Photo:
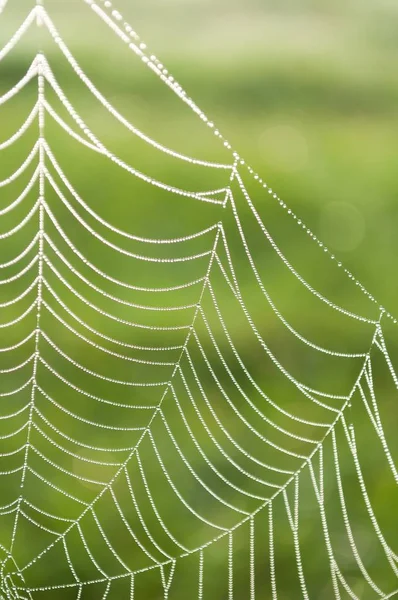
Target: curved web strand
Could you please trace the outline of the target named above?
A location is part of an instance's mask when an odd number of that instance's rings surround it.
[[[147,598],[147,589],[163,599],[186,597],[187,588],[200,600],[214,599],[213,583],[225,598],[276,599],[285,595],[287,564],[293,597],[368,598],[391,598],[397,593],[398,563],[397,538],[381,510],[374,484],[374,470],[386,472],[387,498],[397,502],[397,450],[390,411],[398,393],[394,348],[387,340],[391,317],[256,173],[251,169],[153,54],[110,1],[85,0],[94,24],[95,17],[141,61],[213,134],[227,156],[226,163],[197,159],[160,143],[134,125],[108,101],[77,62],[46,7],[38,0],[0,53],[0,61],[11,54],[31,27],[42,26],[94,103],[142,143],[186,168],[189,163],[222,174],[222,188],[207,190],[204,176],[200,192],[166,184],[135,166],[120,159],[78,113],[44,54],[37,51],[26,74],[0,97],[0,106],[13,103],[28,85],[37,89],[28,116],[0,145],[4,153],[35,129],[37,139],[15,170],[0,181],[7,199],[0,209],[4,224],[0,232],[1,275],[0,420],[0,598],[43,598]],[[190,232],[182,218],[177,235],[142,235],[131,221],[121,227],[105,218],[100,203],[80,190],[62,152],[53,149],[48,122],[96,161],[106,161],[131,182],[131,203],[146,202],[134,194],[138,184],[153,194],[167,193],[170,201],[176,196],[197,210],[214,210],[210,221]],[[265,191],[312,241],[365,299],[357,311],[330,298],[302,275],[262,214],[268,204],[257,201]],[[303,310],[288,311],[267,265],[276,264],[288,283],[334,325],[327,343],[320,343]],[[349,322],[357,333],[353,342],[344,334]],[[372,556],[362,538],[365,525]],[[0,14],[7,5],[0,0]]]

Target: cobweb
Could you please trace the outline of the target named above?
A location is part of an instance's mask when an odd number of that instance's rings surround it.
[[[253,599],[266,598],[391,598],[398,593],[397,523],[390,523],[397,506],[396,429],[397,374],[394,368],[394,320],[237,153],[178,84],[109,1],[84,0],[99,20],[131,51],[131,60],[143,62],[215,137],[224,161],[197,159],[163,145],[131,124],[103,95],[75,60],[47,9],[38,0],[0,53],[3,61],[33,27],[47,32],[74,74],[113,120],[146,146],[188,170],[184,177],[156,177],[156,158],[138,170],[140,155],[131,152],[125,161],[107,147],[77,112],[43,52],[36,52],[25,75],[0,98],[2,110],[28,87],[35,102],[26,120],[8,139],[1,139],[2,165],[10,174],[0,182],[1,367],[0,408],[0,599],[62,598],[137,599],[144,598]],[[117,170],[121,186],[132,185],[131,203],[145,203],[148,189],[163,201],[207,216],[208,226],[172,238],[136,236],[134,219],[122,230],[96,211],[96,198],[80,195],[63,168],[62,147],[56,152],[47,132],[55,126],[77,145]],[[7,151],[27,137],[34,140],[25,160],[17,165]],[[275,211],[281,211],[292,243],[282,250],[275,226]],[[296,271],[295,244],[300,233],[311,245],[304,264]],[[163,228],[152,211],[147,220],[159,231]],[[194,192],[178,181],[197,181]],[[175,224],[187,232],[183,216]],[[76,150],[77,164],[85,155]],[[242,345],[241,330],[248,332]]]

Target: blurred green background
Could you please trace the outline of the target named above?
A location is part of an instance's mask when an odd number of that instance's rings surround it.
[[[396,249],[395,176],[397,99],[396,58],[398,50],[395,33],[398,9],[393,2],[367,0],[363,2],[299,2],[174,0],[166,4],[152,0],[131,4],[122,0],[119,9],[193,99],[217,125],[234,147],[295,211],[299,213],[331,249],[339,253],[344,262],[387,309],[394,310],[397,288],[388,275],[394,272]],[[157,135],[187,137],[174,110],[182,108],[179,103],[165,102],[155,78],[141,70],[127,78],[125,64],[121,73],[117,44],[102,45],[90,11],[81,7],[79,0],[68,2],[53,0],[49,3],[55,19],[79,59],[89,66],[89,75],[111,101],[116,98],[135,109],[135,124],[151,122],[162,110],[162,120],[156,117]],[[20,22],[29,3],[22,1],[10,4],[2,19],[2,40]],[[28,44],[36,46],[37,36],[15,48],[14,56],[26,55]],[[46,49],[56,55],[49,41]]]
[[[117,8],[237,151],[391,314],[396,311],[398,288],[395,278],[398,246],[397,109],[398,4],[385,0],[301,0],[297,1],[245,0],[119,0]],[[250,270],[230,211],[165,192],[137,180],[67,137],[47,116],[45,137],[69,180],[88,205],[113,226],[142,237],[171,238],[194,233],[223,220],[242,293],[267,344],[299,380],[316,389],[347,393],[358,375],[361,362],[329,362],[301,352],[265,304]],[[208,129],[118,40],[81,0],[46,0],[45,7],[82,68],[112,105],[144,132],[166,146],[201,159],[231,163],[231,156]],[[171,159],[140,141],[107,114],[74,73],[44,27],[31,29],[0,65],[0,93],[4,93],[22,77],[40,47],[68,98],[101,142],[125,162],[163,182],[192,192],[224,187],[226,171],[213,172]],[[340,352],[368,352],[373,328],[319,309],[284,276],[280,259],[267,249],[250,212],[236,191],[238,211],[262,278],[269,286],[277,306],[305,337]],[[256,186],[245,181],[268,230],[300,273],[336,304],[375,320],[379,311],[261,188]],[[113,254],[78,225],[46,182],[46,201],[71,241],[96,266],[113,277],[139,286],[167,287],[203,277],[208,258],[172,266],[135,262]],[[287,410],[307,419],[322,420],[321,411],[308,405],[264,359],[253,334],[217,270],[213,285],[231,335],[247,366],[262,389]],[[397,538],[396,487],[357,393],[348,419],[355,421],[372,503],[391,546]],[[310,598],[325,600],[334,597],[319,515],[307,471],[301,482],[300,537]],[[367,568],[386,594],[392,592],[395,581],[371,529],[343,432],[339,430],[341,469],[357,544]],[[160,367],[152,372],[104,356],[61,327],[45,308],[39,325],[72,359],[94,371],[119,380],[166,381],[170,370]],[[330,441],[325,450],[328,519],[339,564],[358,598],[365,600],[377,597],[354,562],[341,515]],[[159,502],[165,522],[172,525],[190,549],[216,535],[184,513],[161,475],[149,441],[140,452],[154,498]],[[134,332],[93,312],[53,275],[46,264],[44,274],[65,305],[97,331],[127,343],[146,345],[182,344],[185,333]],[[40,351],[46,362],[81,389],[115,401],[157,405],[160,390],[133,392],[94,379],[65,362],[46,340],[40,340]],[[152,306],[197,303],[200,286],[173,295],[123,291],[89,271],[63,241],[63,234],[46,218],[45,230],[75,269],[109,293],[131,302]],[[45,253],[78,292],[117,318],[159,326],[190,323],[193,314],[143,313],[101,300],[58,259],[45,241]],[[301,598],[292,538],[282,500],[275,510],[278,599]],[[60,384],[41,363],[38,372],[39,385],[62,405],[88,419],[129,427],[124,414],[108,414],[97,404],[87,402]],[[225,428],[253,455],[268,461],[260,441],[251,441],[244,427],[223,404],[218,387],[193,343],[192,353],[201,381]],[[185,478],[181,462],[163,429],[155,423],[154,436],[175,482],[208,518],[230,528],[234,516],[216,510]],[[258,503],[243,498],[209,476],[203,461],[188,439],[179,414],[169,401],[164,415],[197,473],[220,495],[243,510],[256,510]],[[89,444],[104,446],[131,445],[131,432],[94,432],[81,423],[73,423],[40,396],[36,404],[52,424]],[[380,355],[375,357],[375,384],[392,452],[398,450],[396,392]],[[227,599],[227,545],[225,538],[205,552],[205,599]],[[161,258],[194,254],[212,248],[214,232],[175,251],[164,246],[146,247],[121,239],[79,209],[91,226],[112,243]],[[0,143],[22,125],[38,96],[35,80],[0,110]],[[180,379],[175,386],[198,440],[215,465],[236,484],[258,494],[259,486],[235,475],[200,427]],[[70,578],[64,556],[51,554],[25,573],[28,587],[65,584]],[[22,491],[33,505],[75,520],[80,511],[32,477]],[[54,539],[21,517],[14,555],[19,566],[27,563]],[[249,599],[249,531],[244,525],[234,539],[235,599]],[[35,432],[31,442],[56,463],[84,477],[108,480],[114,471],[83,464],[55,449]],[[141,564],[137,547],[134,551],[109,497],[98,512],[128,565]],[[256,524],[256,567],[258,598],[270,599],[267,516]],[[170,590],[170,599],[197,598],[198,557],[181,559]],[[98,487],[67,479],[31,452],[28,459],[34,469],[88,503],[98,492]],[[9,176],[27,155],[39,135],[35,124],[23,138],[0,156],[0,180]],[[5,43],[32,6],[31,0],[11,0],[0,20],[1,45]],[[245,403],[219,363],[204,323],[199,319],[198,334],[227,392],[245,415]],[[209,294],[203,295],[203,307],[239,384],[248,389],[217,319]],[[135,464],[130,474],[150,528],[173,557],[178,548],[162,537]],[[160,575],[156,569],[136,578],[136,599],[163,599]],[[37,230],[36,218],[16,238],[1,240],[2,262],[10,260],[28,244]],[[98,578],[76,537],[69,540],[69,550],[81,580]],[[36,326],[34,311],[28,321],[1,332],[1,347],[16,343]],[[115,352],[116,348],[75,323],[46,290],[43,298],[79,333]],[[84,524],[97,561],[112,562],[93,522]],[[2,377],[1,391],[17,388],[31,375],[32,364]],[[33,281],[30,276],[1,287],[1,302],[7,303]],[[125,488],[117,495],[132,526],[145,538]],[[3,505],[19,497],[19,472],[5,479]],[[2,370],[14,366],[30,355],[26,348],[0,355]],[[25,186],[20,181],[0,189],[1,207],[8,205]],[[1,233],[11,229],[27,212],[27,204],[2,218]],[[45,97],[70,126],[76,127],[47,83]],[[33,597],[76,598],[76,588],[33,593]],[[1,544],[8,548],[14,515],[0,520]],[[0,453],[11,452],[26,441],[25,429],[16,440],[0,439]],[[85,587],[81,599],[103,598],[103,583]],[[128,598],[124,581],[115,581],[108,599]],[[386,335],[392,357],[398,352],[395,329],[388,322]],[[275,415],[253,391],[252,402],[272,419]],[[3,323],[22,313],[15,306],[3,308]],[[219,432],[204,404],[205,420],[217,438]],[[60,444],[65,442],[37,417],[37,423]],[[30,400],[30,387],[17,397],[20,407]],[[220,434],[230,454],[239,462],[239,452]],[[294,441],[295,452],[309,453],[307,445]],[[87,459],[98,460],[98,453],[78,450]],[[178,353],[166,353],[162,360],[178,361]],[[5,434],[17,428],[7,424],[1,429]],[[292,468],[279,457],[279,468]],[[35,189],[27,201],[34,206]],[[145,351],[133,355],[146,360]],[[187,384],[196,385],[190,372]],[[30,514],[43,523],[43,515]]]

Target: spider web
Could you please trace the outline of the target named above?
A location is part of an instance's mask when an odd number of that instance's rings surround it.
[[[397,449],[395,417],[398,377],[394,368],[394,319],[336,259],[264,181],[242,159],[140,39],[110,2],[85,1],[95,14],[190,110],[215,136],[225,161],[196,159],[165,146],[140,130],[109,103],[81,68],[60,35],[47,9],[38,1],[0,54],[3,61],[28,31],[38,26],[47,32],[75,75],[113,119],[154,151],[197,173],[198,189],[194,191],[136,168],[108,148],[81,117],[54,73],[45,54],[38,52],[23,77],[0,98],[2,108],[34,85],[34,107],[19,129],[0,143],[2,154],[31,134],[35,137],[26,159],[1,181],[1,255],[0,524],[0,598],[89,598],[283,598],[294,589],[294,597],[391,598],[397,593],[398,563],[395,526],[381,508],[396,505],[398,476],[394,458]],[[194,210],[205,209],[209,226],[174,238],[144,237],[117,227],[94,210],[97,204],[78,193],[62,165],[62,156],[53,150],[47,131],[54,124],[86,152],[93,153],[138,187],[137,198],[148,186],[168,202],[177,198]],[[283,251],[270,231],[274,210],[281,210],[291,231],[303,234],[335,285],[327,286],[321,268],[305,277],[295,268],[294,246]],[[294,311],[273,293],[274,287],[298,298]],[[342,281],[353,286],[354,308],[341,290]],[[250,348],[242,347],[240,329],[247,330]],[[326,348],[318,332],[322,323],[329,343]],[[382,472],[385,489],[378,489],[376,478]],[[14,198],[15,187],[26,181]]]

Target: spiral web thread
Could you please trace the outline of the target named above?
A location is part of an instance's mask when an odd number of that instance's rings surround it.
[[[8,524],[8,544],[2,536],[0,551],[0,597],[27,599],[46,597],[79,598],[89,597],[139,599],[140,581],[147,573],[156,575],[163,598],[172,598],[179,572],[191,569],[190,598],[216,598],[211,585],[213,548],[222,547],[225,558],[224,598],[277,598],[285,572],[278,566],[279,510],[286,519],[285,542],[293,558],[298,597],[311,598],[312,585],[308,559],[301,550],[302,488],[311,489],[317,509],[330,596],[337,598],[391,598],[397,593],[398,563],[396,540],[373,505],[368,488],[364,454],[356,437],[355,412],[368,421],[372,444],[379,449],[394,486],[398,483],[398,475],[385,427],[388,416],[379,397],[380,371],[396,392],[398,379],[387,345],[384,324],[394,326],[396,322],[231,147],[146,46],[110,2],[85,1],[99,19],[216,134],[228,157],[224,165],[191,158],[163,146],[133,126],[105,99],[75,61],[45,7],[38,2],[0,54],[2,61],[31,27],[44,26],[77,75],[101,104],[132,134],[177,161],[222,173],[224,185],[215,190],[191,191],[168,185],[130,166],[105,147],[74,110],[42,52],[37,54],[25,76],[0,99],[0,107],[10,101],[32,81],[37,81],[37,99],[25,123],[11,138],[0,142],[2,152],[36,126],[38,137],[26,160],[0,186],[5,189],[30,169],[34,171],[18,199],[1,206],[1,218],[26,205],[24,216],[0,235],[0,246],[20,237],[18,254],[1,264],[1,290],[11,290],[11,299],[2,303],[1,331],[23,331],[23,336],[0,350],[9,365],[1,370],[0,454],[1,522]],[[46,119],[52,119],[78,143],[112,161],[119,168],[149,185],[198,203],[211,203],[230,216],[202,231],[175,239],[142,239],[116,228],[99,216],[72,186],[46,139]],[[275,253],[283,269],[324,309],[357,325],[364,340],[359,350],[326,348],[302,334],[281,313],[266,287],[266,279],[243,222],[249,213],[263,239],[264,251]],[[365,299],[366,314],[358,314],[324,297],[297,272],[270,235],[254,202],[252,190],[268,193],[307,234],[349,279]],[[230,240],[232,235],[264,305],[299,346],[334,365],[349,365],[351,384],[344,393],[336,391],[330,378],[328,391],[313,388],[296,378],[269,346],[258,315],[253,316]],[[132,272],[137,261],[157,270],[174,269],[175,284],[165,287],[133,285],[101,270],[70,240],[47,195],[60,202],[77,224],[102,245],[102,252],[112,251],[130,262]],[[252,334],[254,353],[259,351],[309,408],[302,417],[276,393],[268,395],[264,381],[248,365],[223,302],[226,297]],[[98,372],[78,362],[53,340],[57,330],[64,330],[91,352],[127,366],[137,379],[112,377],[103,359]],[[352,520],[360,504],[371,544],[385,568],[376,572],[363,552]],[[340,459],[348,454],[353,465],[358,505],[350,505]],[[75,125],[69,125],[50,104],[45,89],[52,89]],[[347,548],[342,557],[330,525],[339,518]],[[248,571],[246,591],[236,590],[236,568]],[[31,542],[26,532],[35,532],[39,541],[34,555],[20,551]],[[177,272],[184,262],[199,276],[182,281]],[[174,519],[162,507],[164,493],[174,497]],[[229,432],[222,413],[228,410],[239,426]],[[92,313],[109,324],[103,331],[93,326]],[[150,472],[154,463],[163,483],[155,486]],[[163,455],[164,439],[173,450],[174,461]],[[35,222],[34,238],[18,235]],[[328,498],[331,484],[336,491],[334,511]],[[79,382],[97,382],[94,394]],[[94,407],[90,418],[83,416],[86,404]],[[177,529],[180,513],[189,527]],[[70,281],[89,291],[89,300]],[[253,452],[246,449],[250,438],[256,441]],[[59,498],[57,514],[50,495]],[[51,379],[58,393],[46,388]],[[15,365],[14,352],[24,357]],[[17,374],[22,382],[12,390]],[[212,381],[211,391],[201,374]],[[347,552],[351,571],[346,574]],[[7,3],[0,1],[0,14]],[[36,199],[29,205],[31,191]]]

